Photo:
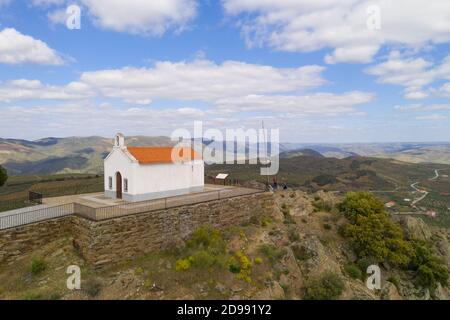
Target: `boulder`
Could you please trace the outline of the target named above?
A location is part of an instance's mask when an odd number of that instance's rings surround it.
[[[431,238],[432,234],[428,226],[424,222],[423,220],[416,218],[408,216],[401,216],[398,220],[404,231],[407,238],[409,239],[424,240],[428,240]]]
[[[433,293],[433,298],[437,300],[450,300],[450,296],[448,290],[448,289],[443,288],[441,284],[439,283],[438,283],[436,288]]]
[[[376,295],[374,290],[372,290],[368,289],[366,285],[361,281],[356,280],[352,280],[350,281],[346,281],[345,288],[345,290],[341,297],[341,299],[346,300],[376,300],[378,299]]]
[[[292,246],[292,250],[300,268],[311,276],[319,275],[328,272],[336,274],[340,273],[340,264],[335,260],[334,255],[325,248],[317,236],[308,236],[299,243]]]
[[[285,294],[283,289],[279,283],[275,281],[271,283],[272,284],[262,291],[258,292],[255,296],[254,299],[259,300],[278,300],[283,299],[285,298]]]
[[[381,290],[381,294],[380,295],[382,300],[403,300],[402,296],[400,295],[396,286],[392,283],[388,281],[387,280]]]

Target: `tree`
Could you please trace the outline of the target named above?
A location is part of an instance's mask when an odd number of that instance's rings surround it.
[[[433,251],[431,244],[424,241],[413,240],[409,241],[404,238],[404,234],[400,226],[391,220],[389,215],[384,209],[384,205],[370,193],[362,192],[350,192],[339,206],[340,211],[344,213],[350,222],[343,229],[343,234],[350,242],[359,259],[358,264],[363,262],[372,261],[376,263],[381,262],[387,262],[404,267],[407,267],[415,273],[417,282],[421,286],[434,289],[438,283],[446,284],[450,276],[450,272],[444,261]],[[364,268],[368,264],[364,263]]]
[[[351,222],[344,229],[344,236],[348,238],[356,253],[360,259],[373,259],[379,262],[390,262],[397,265],[406,266],[410,262],[410,258],[414,253],[411,243],[404,239],[404,234],[400,226],[393,222],[385,210],[382,202],[368,192],[349,192],[344,200],[339,206],[340,211],[344,213]]]
[[[8,178],[7,172],[6,169],[4,169],[1,165],[0,168],[0,187],[4,185],[6,182]]]
[[[390,262],[397,265],[406,266],[410,261],[410,257],[415,253],[409,241],[405,240],[403,232],[399,226],[390,220],[389,215],[384,214],[375,214],[367,216],[360,215],[355,218],[354,222],[348,225],[344,229],[344,234],[349,240],[359,258],[372,258],[379,262]]]
[[[438,282],[445,285],[447,283],[449,276],[449,272],[448,268],[442,259],[439,258],[433,251],[430,245],[423,241],[413,241],[413,245],[415,254],[412,256],[410,268],[416,272],[417,282],[421,285],[425,287],[431,288],[435,288]]]
[[[348,219],[354,222],[357,216],[369,216],[375,214],[381,214],[385,213],[384,204],[371,193],[367,192],[348,192],[343,202],[339,206],[339,210],[346,215]]]

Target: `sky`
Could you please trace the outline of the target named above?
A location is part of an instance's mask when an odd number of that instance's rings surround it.
[[[260,129],[262,121],[267,128],[280,130],[281,142],[337,143],[350,142],[393,142],[450,141],[450,0],[186,0],[0,0],[0,138],[37,139],[47,137],[85,136],[98,135],[111,138],[117,131],[129,135],[169,135],[177,128],[192,130],[195,121],[203,121],[204,128],[229,129]]]

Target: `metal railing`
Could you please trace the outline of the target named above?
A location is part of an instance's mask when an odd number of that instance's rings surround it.
[[[130,215],[173,208],[188,205],[198,204],[223,199],[255,194],[264,192],[264,190],[244,188],[230,188],[225,189],[163,198],[138,202],[133,202],[116,205],[97,208],[78,203],[72,203],[50,207],[42,207],[37,209],[31,208],[24,208],[22,212],[7,214],[0,214],[0,230],[52,219],[72,215],[77,215],[95,221],[105,220]]]
[[[242,188],[225,189],[213,191],[182,195],[138,202],[129,203],[99,208],[90,208],[95,211],[83,215],[87,218],[97,221],[114,218],[122,216],[167,209],[188,205],[198,204],[211,201],[259,193],[263,192],[263,190]]]
[[[73,202],[68,204],[60,205],[61,206],[47,207],[38,209],[30,210],[25,210],[24,212],[8,214],[4,215],[0,215],[0,230],[6,229],[47,220],[66,216],[74,214],[74,206]]]

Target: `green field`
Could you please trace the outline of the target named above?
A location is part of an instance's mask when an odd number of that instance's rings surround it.
[[[103,176],[97,175],[75,174],[67,174],[63,175],[39,176],[16,176],[10,177],[5,186],[0,188],[0,212],[25,207],[31,205],[28,201],[28,192],[32,191],[40,193],[45,197],[51,197],[75,194],[98,192],[103,191],[104,185]]]

